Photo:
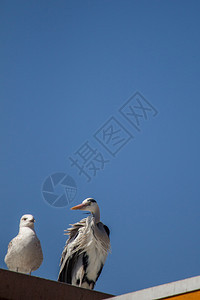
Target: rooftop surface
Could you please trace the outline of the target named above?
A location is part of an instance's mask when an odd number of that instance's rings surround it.
[[[14,272],[2,269],[0,269],[0,299],[7,299],[26,300],[24,299],[34,300],[38,299],[43,300],[68,300],[66,299],[73,300],[97,300],[106,299],[112,297],[112,295],[90,290],[77,287],[67,284],[36,277]]]

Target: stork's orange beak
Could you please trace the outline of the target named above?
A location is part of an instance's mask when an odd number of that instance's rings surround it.
[[[78,205],[71,208],[71,210],[80,210],[86,207],[87,205],[82,203]]]

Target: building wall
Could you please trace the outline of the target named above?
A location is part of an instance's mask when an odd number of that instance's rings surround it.
[[[176,300],[196,300],[200,299],[200,291],[193,291],[195,292],[190,292],[185,294],[174,296],[165,298],[163,299]]]

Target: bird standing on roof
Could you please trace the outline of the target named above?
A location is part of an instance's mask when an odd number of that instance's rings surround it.
[[[8,269],[14,271],[22,273],[29,273],[31,276],[31,272],[37,270],[40,266],[43,260],[43,255],[41,245],[39,240],[35,232],[34,228],[34,224],[35,220],[33,216],[29,214],[26,214],[21,217],[20,221],[19,232],[17,236],[11,240],[8,246],[8,250],[5,258],[5,262],[7,265]]]
[[[100,211],[97,203],[93,198],[88,198],[80,204],[71,208],[73,210],[79,210],[92,212],[89,216],[74,224],[68,229],[66,231],[69,236],[62,254],[60,265],[60,269],[58,281],[64,282],[84,288],[93,289],[98,278],[101,272],[110,249],[109,228],[100,221]]]

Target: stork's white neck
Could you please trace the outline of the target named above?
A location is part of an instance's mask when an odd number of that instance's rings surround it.
[[[96,224],[100,222],[100,211],[98,206],[97,204],[95,211],[93,212],[92,213],[93,216]]]

